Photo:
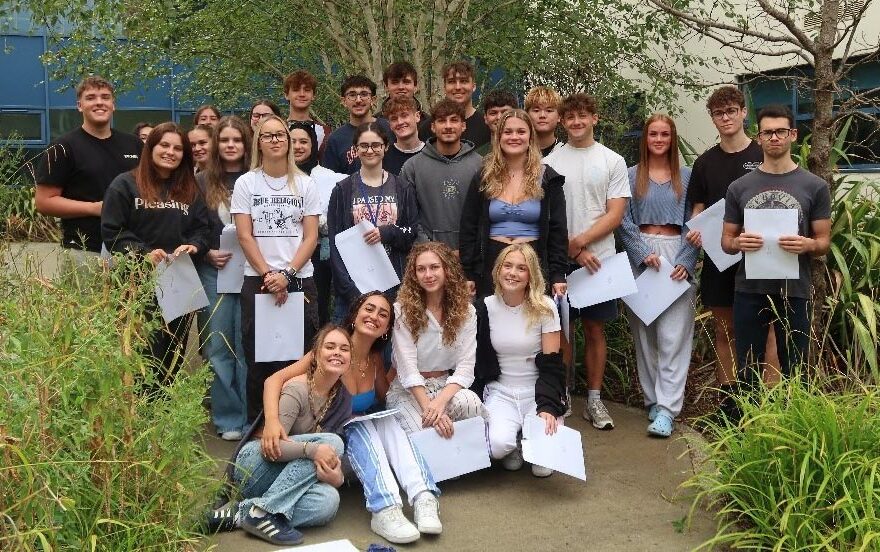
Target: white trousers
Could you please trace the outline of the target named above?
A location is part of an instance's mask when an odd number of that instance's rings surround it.
[[[517,435],[521,432],[526,415],[536,415],[535,387],[509,387],[495,381],[487,384],[484,392],[485,408],[489,414],[488,423],[488,434],[491,458],[501,459],[517,448]],[[564,418],[557,418],[559,425],[563,425]]]
[[[400,384],[399,379],[394,379],[386,397],[387,408],[398,409],[397,418],[404,431],[408,434],[422,429],[422,414],[421,409],[412,393]],[[485,417],[483,405],[479,397],[472,391],[468,389],[460,389],[447,404],[446,413],[453,422],[479,416]],[[429,399],[435,398],[445,387],[447,376],[425,379],[425,389]]]

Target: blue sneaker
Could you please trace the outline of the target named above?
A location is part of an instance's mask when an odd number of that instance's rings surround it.
[[[253,517],[248,512],[241,521],[241,528],[245,531],[272,544],[284,546],[285,545],[297,545],[303,542],[303,534],[291,526],[285,517],[280,514],[269,514],[260,518]]]

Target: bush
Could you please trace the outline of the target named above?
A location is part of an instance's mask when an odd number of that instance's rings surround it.
[[[685,484],[699,491],[695,507],[705,499],[719,510],[720,522],[717,536],[700,548],[729,545],[736,549],[751,550],[817,551],[874,551],[880,549],[880,393],[877,388],[840,389],[837,381],[829,387],[792,379],[761,395],[756,402],[740,401],[744,416],[740,427],[710,424],[718,439],[706,445],[707,458],[706,469]]]
[[[146,400],[142,389],[155,384],[152,362],[140,354],[152,325],[143,314],[152,294],[150,267],[120,263],[114,270],[65,270],[52,282],[24,274],[7,273],[0,276],[0,414],[0,550],[183,550],[198,537],[196,518],[205,509],[218,485],[211,476],[215,466],[202,445],[201,432],[207,417],[201,403],[207,389],[208,373],[206,366],[189,374],[184,373],[155,400]]]
[[[60,229],[56,219],[42,215],[36,211],[34,199],[34,173],[33,160],[28,158],[25,149],[19,146],[0,145],[0,236],[8,240],[23,240],[56,242],[60,240]]]

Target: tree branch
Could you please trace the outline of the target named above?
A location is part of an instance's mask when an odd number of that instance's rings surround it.
[[[781,23],[792,35],[798,41],[800,46],[815,56],[817,49],[815,44],[793,20],[788,14],[777,9],[766,0],[756,0],[763,11]],[[828,2],[835,2],[840,0],[822,0],[824,4]]]

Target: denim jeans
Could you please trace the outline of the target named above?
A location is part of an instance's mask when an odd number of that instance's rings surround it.
[[[259,440],[254,440],[245,444],[237,456],[234,478],[239,485],[244,500],[239,503],[239,512],[242,517],[254,506],[271,513],[283,515],[295,527],[318,526],[328,523],[335,517],[339,504],[338,490],[328,483],[318,481],[314,462],[307,458],[296,459],[289,462],[270,462],[261,455]],[[331,445],[341,458],[344,451],[342,439],[335,434],[319,433],[291,436],[291,440],[298,442],[311,442]]]
[[[209,303],[208,307],[198,312],[198,326],[203,355],[210,365],[215,375],[211,387],[211,399],[212,419],[218,433],[244,429],[246,424],[246,389],[247,367],[242,343],[240,302],[238,294],[217,294],[217,269],[205,262],[200,262],[195,265]]]
[[[736,355],[741,381],[751,388],[757,385],[761,378],[761,369],[770,323],[774,326],[781,373],[787,377],[791,374],[791,369],[804,361],[808,351],[810,326],[807,299],[777,295],[766,295],[751,293],[735,292],[733,311],[734,333],[736,337]]]

